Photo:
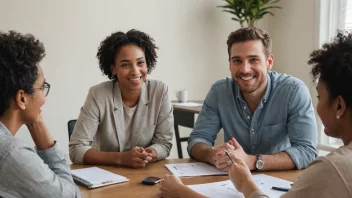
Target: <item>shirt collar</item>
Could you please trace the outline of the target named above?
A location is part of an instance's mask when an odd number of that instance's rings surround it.
[[[4,133],[12,136],[12,134],[2,122],[0,122],[0,132],[3,132]]]

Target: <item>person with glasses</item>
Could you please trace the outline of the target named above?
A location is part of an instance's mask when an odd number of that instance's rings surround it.
[[[101,42],[97,55],[102,73],[107,76],[110,80],[94,86],[90,89],[84,105],[83,106],[71,137],[69,146],[71,162],[75,163],[86,164],[120,165],[137,168],[145,167],[150,162],[166,158],[169,154],[172,146],[172,137],[174,132],[173,111],[168,88],[163,82],[146,78],[155,67],[157,60],[156,46],[153,39],[146,33],[136,30],[131,30],[126,33],[122,32],[117,32],[113,33]]]
[[[51,136],[41,116],[41,108],[45,102],[51,86],[45,80],[43,71],[39,63],[45,55],[45,50],[43,44],[32,35],[28,34],[24,35],[13,31],[6,33],[0,31],[0,142],[0,197],[80,197],[80,193],[72,178],[69,167],[65,158],[64,152],[59,149],[58,144]],[[22,141],[15,136],[22,125],[26,125],[35,144],[35,148],[28,146]]]

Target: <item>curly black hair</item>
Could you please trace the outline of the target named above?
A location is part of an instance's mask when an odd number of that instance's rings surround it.
[[[29,94],[33,94],[33,85],[38,77],[38,69],[36,65],[38,63],[42,60],[45,55],[45,50],[43,44],[32,35],[30,34],[21,34],[14,31],[10,31],[6,33],[0,31],[0,101],[0,116],[3,116],[9,107],[12,99],[14,98],[18,90],[22,90]]]
[[[138,46],[142,48],[145,54],[146,61],[148,72],[148,74],[154,69],[157,61],[157,55],[156,50],[159,48],[155,44],[153,39],[147,34],[137,30],[133,29],[125,33],[121,32],[121,31],[113,33],[102,41],[99,48],[97,53],[97,57],[99,61],[99,65],[100,69],[104,75],[108,76],[109,79],[113,80],[117,80],[117,76],[112,74],[111,69],[111,65],[114,65],[118,50],[122,47],[126,45],[133,44]]]
[[[317,50],[313,51],[310,55],[310,59],[308,62],[309,65],[313,65],[311,72],[314,79],[313,82],[319,78],[327,87],[329,94],[329,98],[331,103],[337,96],[342,96],[346,102],[347,106],[351,108],[352,98],[352,89],[348,86],[352,86],[352,36],[351,32],[339,31],[337,35],[331,43],[327,43],[323,45],[322,49]]]

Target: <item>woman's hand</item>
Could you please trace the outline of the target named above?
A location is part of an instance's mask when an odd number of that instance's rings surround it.
[[[148,162],[155,161],[157,159],[158,155],[155,149],[151,148],[152,147],[149,147],[145,148],[145,150],[149,155],[152,159],[151,161]]]
[[[149,156],[149,152],[148,154],[142,147],[134,147],[134,148],[127,152],[124,152],[122,155],[121,160],[121,164],[125,166],[136,168],[140,168],[145,167],[146,164],[152,160],[152,157]]]
[[[181,180],[177,177],[173,175],[170,175],[166,174],[164,178],[165,179],[161,181],[160,185],[161,197],[169,198],[175,198],[180,197],[179,193],[179,189],[184,186],[184,185]]]
[[[259,190],[259,189],[254,182],[252,178],[252,175],[249,169],[244,161],[234,156],[230,156],[234,159],[235,163],[231,167],[229,174],[230,179],[238,191],[242,192],[245,196],[246,197],[247,197],[252,193],[255,191]]]

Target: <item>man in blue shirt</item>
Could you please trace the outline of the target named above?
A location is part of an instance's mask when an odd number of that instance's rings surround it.
[[[240,29],[230,34],[227,41],[229,57],[229,62],[232,78],[222,79],[213,84],[205,100],[204,104],[188,142],[188,149],[189,155],[198,160],[213,164],[219,169],[227,171],[232,163],[224,154],[225,149],[244,160],[251,170],[284,170],[305,168],[316,157],[317,131],[315,115],[310,95],[307,86],[300,80],[291,76],[270,71],[273,65],[274,58],[271,52],[271,39],[269,33],[254,27]],[[225,143],[212,149],[218,132],[223,127]]]

